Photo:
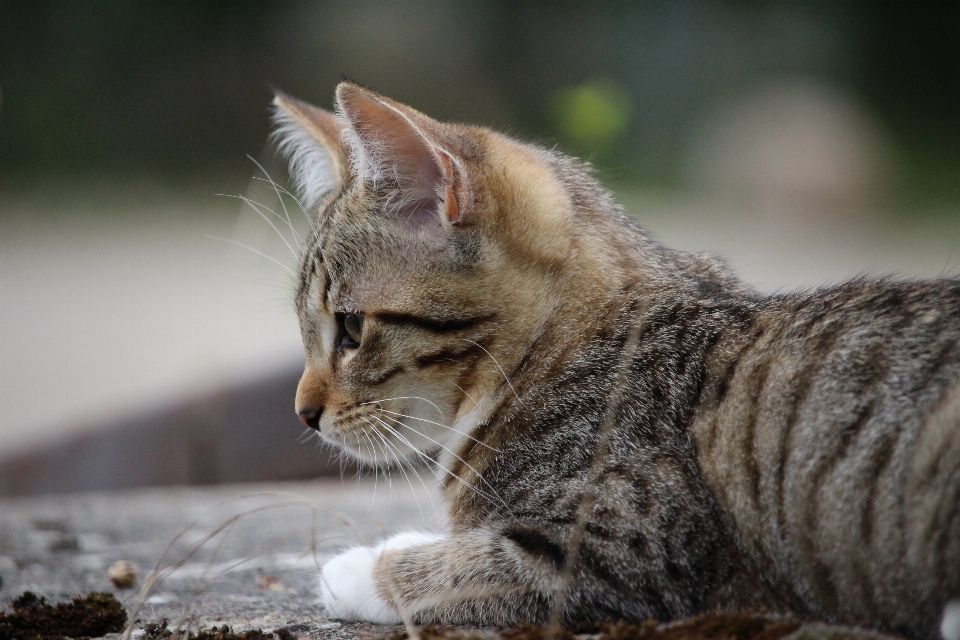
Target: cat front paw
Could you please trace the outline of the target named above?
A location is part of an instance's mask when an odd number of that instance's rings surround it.
[[[363,621],[384,624],[396,624],[401,622],[399,615],[392,607],[377,594],[373,573],[373,569],[381,552],[377,547],[354,547],[334,557],[323,566],[320,581],[320,586],[323,602],[329,617],[350,621]]]
[[[441,536],[416,532],[406,532],[394,536],[374,547],[355,547],[347,550],[325,563],[321,571],[320,582],[321,597],[329,617],[350,621],[362,621],[383,624],[397,624],[402,621],[398,612],[378,595],[374,572],[376,564],[383,553],[437,541]]]

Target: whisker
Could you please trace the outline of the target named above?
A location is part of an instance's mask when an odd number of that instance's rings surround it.
[[[299,207],[304,213],[307,213],[306,209],[298,198],[294,194],[284,187],[279,186],[274,180],[255,176],[252,178],[259,181],[266,182],[271,185],[275,189],[279,189],[280,192],[290,197]]]
[[[425,419],[388,410],[381,407],[377,408],[382,412],[402,417],[414,419],[445,428],[460,434],[479,445],[483,446],[497,453],[501,453],[501,451],[475,438],[452,427],[436,422]]]
[[[421,400],[430,404],[443,418],[443,413],[436,404],[425,398],[417,396],[399,396],[401,397],[385,398],[359,403],[360,406],[370,404],[375,404],[377,403],[395,400],[412,399]]]
[[[478,343],[472,340],[461,338],[464,340],[478,347],[486,353],[493,361],[500,371],[503,376],[504,380],[513,392],[518,402],[525,408],[529,409],[520,398],[504,370],[496,359],[488,350]]]
[[[260,170],[268,180],[273,187],[286,217],[286,220],[291,231],[295,236],[299,237],[299,236],[294,227],[283,198],[276,183],[262,165],[254,158],[249,153],[247,156]]]
[[[477,407],[479,403],[468,393],[461,387],[457,383],[450,381],[450,383],[454,386],[470,399],[473,403],[474,407]]]
[[[415,495],[415,490],[410,479],[407,475],[402,463],[400,456],[395,451],[394,456],[398,464],[398,467],[410,486],[412,494],[422,518],[425,517],[421,506]],[[375,426],[364,417],[360,416],[365,422],[366,420],[371,427]],[[384,442],[389,448],[390,443],[384,440]]]
[[[435,462],[439,467],[462,483],[466,487],[495,504],[498,500],[500,505],[510,511],[509,505],[503,500],[481,474],[468,463],[461,458],[456,453],[410,426],[395,419],[391,418],[397,425],[408,429],[434,443],[451,454],[474,473],[490,490],[493,498],[486,494],[487,493],[470,484],[459,476],[447,469],[438,461]],[[404,438],[396,430],[390,427],[382,420],[378,418],[382,424],[399,438]]]
[[[363,468],[362,460],[357,466],[357,470],[356,475],[357,486],[359,487],[362,478]],[[359,436],[356,436],[358,452],[362,453],[362,448]]]
[[[430,459],[421,452],[406,438],[397,432],[381,419],[375,416],[371,416],[387,429],[406,445],[422,460],[430,464]],[[433,502],[430,492],[419,473],[411,464],[410,470],[417,475],[420,482],[426,491],[428,499],[436,514],[437,511],[436,506]]]
[[[268,180],[260,177],[254,176],[254,179],[257,180],[270,183],[276,191],[277,188],[284,194],[290,197],[298,206],[304,215],[315,239],[319,241],[319,233],[318,229],[311,218],[308,212],[300,200],[292,192],[285,188],[280,186],[272,180]]]
[[[495,504],[495,500],[483,491],[472,485],[465,480],[460,476],[454,473],[438,461],[430,461],[444,472],[453,477],[465,487],[474,493]],[[379,421],[398,438],[406,440],[401,434],[382,421]],[[437,479],[441,479],[437,472],[433,473]]]
[[[308,211],[296,195],[287,189],[278,185],[275,181],[254,176],[254,179],[270,183],[275,190],[279,189],[284,194],[288,196],[297,204],[304,216],[311,230],[314,239],[319,242],[319,229],[315,224]]]
[[[206,238],[223,242],[241,247],[253,252],[261,257],[273,262],[285,270],[292,276],[296,277],[296,274],[287,266],[276,259],[248,245],[234,240],[212,235],[204,235]]]
[[[392,475],[390,471],[390,462],[388,453],[386,448],[382,442],[384,439],[382,435],[374,428],[372,432],[381,442],[381,446],[384,452],[385,464],[384,471],[388,482],[389,498],[390,503],[392,504]]]
[[[367,511],[368,513],[372,509],[375,502],[376,494],[378,486],[378,475],[379,468],[375,461],[374,463],[375,483],[372,499]],[[373,443],[365,429],[361,427],[361,432],[370,444],[371,451],[371,455],[376,461],[376,452]]]
[[[388,447],[389,443],[385,440],[383,436],[375,426],[371,424],[371,431],[379,443],[384,455],[384,465],[383,469],[392,488],[392,473],[390,473],[393,464],[390,459],[389,451]]]
[[[276,226],[273,221],[259,208],[263,206],[244,196],[231,194],[213,194],[217,196],[233,198],[239,199],[249,206],[276,232],[295,258],[299,258],[299,251],[294,249],[290,244],[285,236]],[[276,216],[282,220],[279,215],[271,211]]]
[[[384,446],[384,454],[386,461],[387,465],[385,468],[385,472],[388,482],[388,501],[392,506],[392,469],[389,463],[389,456],[385,446],[381,445]],[[377,434],[381,441],[383,437]]]
[[[259,208],[268,212],[278,219],[282,222],[287,222],[293,235],[294,241],[299,250],[301,243],[304,243],[304,239],[290,223],[289,216],[285,217],[281,215],[266,205],[253,199],[243,195],[219,194],[214,195],[225,197],[231,197],[240,199],[256,211]],[[279,230],[275,229],[279,234]],[[280,204],[283,204],[282,199]],[[281,234],[281,237],[286,237]]]
[[[419,481],[424,488],[428,499],[433,510],[434,515],[436,515],[438,511],[435,503],[432,498],[431,492],[424,481],[419,471],[415,466],[411,465],[410,469],[417,477]]]
[[[398,425],[408,429],[418,435],[430,441],[449,453],[480,477],[479,472],[461,458],[453,451],[441,443],[431,438],[413,427],[394,418],[389,418]]]

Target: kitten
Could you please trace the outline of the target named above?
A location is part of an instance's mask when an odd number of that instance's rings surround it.
[[[370,465],[436,464],[451,525],[443,536],[404,532],[374,547],[349,549],[323,566],[321,588],[330,616],[386,623],[401,621],[500,624],[548,620],[554,607],[564,620],[676,618],[711,609],[788,611],[930,639],[957,626],[960,572],[960,281],[859,280],[814,291],[762,297],[738,281],[719,260],[667,249],[633,226],[581,162],[480,128],[443,123],[346,81],[336,89],[336,115],[280,94],[276,99],[279,147],[290,159],[291,175],[317,223],[302,260],[296,301],[307,358],[295,405],[302,422]]]

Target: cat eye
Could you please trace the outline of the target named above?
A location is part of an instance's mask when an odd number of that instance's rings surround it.
[[[350,313],[339,315],[341,329],[341,338],[339,344],[339,348],[355,348],[359,347],[362,337],[363,316],[361,314]]]

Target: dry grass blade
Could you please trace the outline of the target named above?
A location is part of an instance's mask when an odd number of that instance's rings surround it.
[[[146,576],[138,594],[130,609],[129,621],[123,631],[122,640],[130,640],[134,627],[134,623],[147,601],[158,585],[197,556],[208,544],[227,532],[242,518],[269,510],[293,507],[307,507],[315,514],[320,513],[328,516],[351,529],[358,538],[366,544],[366,538],[359,524],[347,514],[320,507],[308,499],[292,494],[273,492],[262,492],[242,495],[222,501],[212,511],[243,499],[271,497],[284,498],[278,502],[244,510],[225,519],[190,546],[183,556],[174,561],[169,561],[175,546],[187,532],[195,529],[204,518],[200,518],[189,524],[169,542],[165,550],[154,567]],[[250,561],[249,557],[228,565],[221,573]],[[315,545],[316,529],[315,524],[310,530]],[[181,626],[178,622],[174,635],[179,635]],[[214,555],[222,542],[222,537],[215,546]],[[194,595],[199,596],[202,590],[200,586]],[[185,620],[188,612],[184,611],[181,622]],[[205,571],[200,580],[207,578]],[[208,562],[214,562],[212,556]]]

